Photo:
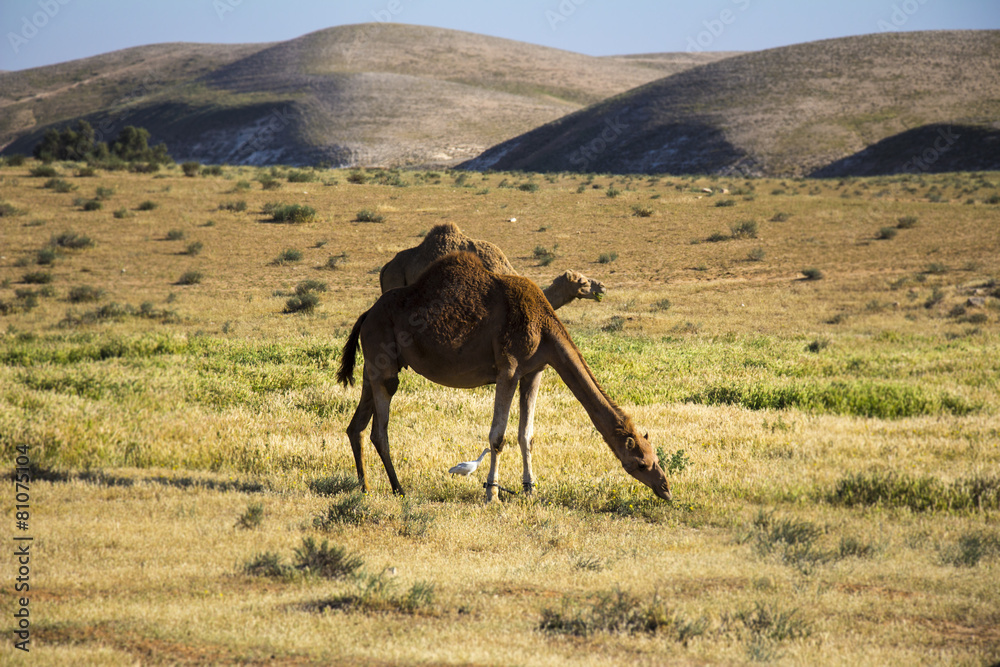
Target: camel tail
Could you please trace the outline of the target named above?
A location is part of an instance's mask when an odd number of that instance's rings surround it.
[[[350,385],[354,385],[354,371],[361,329],[363,323],[368,315],[369,311],[365,311],[357,320],[350,333],[343,349],[340,367],[337,374],[337,381],[344,386]]]

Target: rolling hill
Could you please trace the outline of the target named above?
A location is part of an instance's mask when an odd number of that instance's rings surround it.
[[[778,176],[827,176],[924,171],[1000,169],[1000,67],[1000,31],[943,31],[881,34],[821,41],[744,54],[684,70],[568,115],[494,147],[462,166],[471,169],[506,169],[627,173],[736,173]]]
[[[649,56],[601,58],[458,31],[397,24],[362,24],[322,30],[280,43],[240,45],[166,44],[134,48],[52,66],[0,74],[0,145],[8,152],[29,153],[45,130],[85,118],[107,139],[127,124],[146,126],[155,142],[165,141],[175,159],[194,159],[209,163],[270,164],[399,165],[435,162],[450,164],[478,155],[486,148],[603,99],[673,72],[720,57],[713,54],[654,54]]]

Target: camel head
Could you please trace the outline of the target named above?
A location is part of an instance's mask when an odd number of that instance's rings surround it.
[[[566,289],[578,299],[588,299],[601,301],[606,294],[606,289],[603,283],[588,278],[582,274],[574,271],[567,271],[555,280],[560,281],[564,281],[566,285]]]
[[[629,474],[647,486],[651,488],[655,495],[664,500],[671,500],[671,494],[666,476],[659,464],[658,456],[652,447],[648,439],[648,434],[640,435],[631,422],[627,421],[622,430],[620,435],[624,436],[623,446],[613,448],[614,452],[621,462],[624,470]]]

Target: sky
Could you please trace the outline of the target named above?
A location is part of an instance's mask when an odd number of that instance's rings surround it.
[[[450,28],[559,48],[595,56],[680,51],[748,51],[822,39],[889,31],[960,29],[1000,29],[1000,0],[636,0],[281,0],[0,0],[0,27],[4,36],[0,49],[0,70],[19,70],[67,61],[140,45],[168,42],[238,43],[282,41],[336,25],[382,21]]]

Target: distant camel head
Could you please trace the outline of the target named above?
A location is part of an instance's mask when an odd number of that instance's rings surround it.
[[[651,489],[655,495],[664,500],[671,500],[671,493],[667,478],[659,463],[658,457],[651,445],[648,438],[648,434],[640,435],[631,420],[626,418],[625,422],[619,429],[615,439],[616,443],[611,443],[613,451],[627,473]]]
[[[559,290],[570,290],[576,299],[590,299],[600,302],[607,293],[604,284],[599,281],[590,279],[584,275],[575,271],[568,270],[554,280],[553,285],[560,284]]]

